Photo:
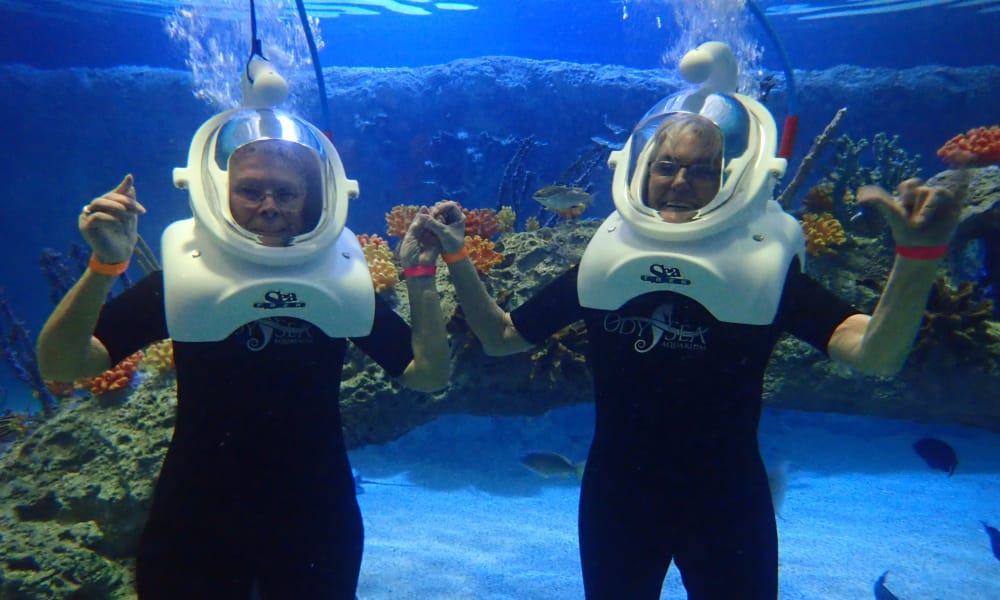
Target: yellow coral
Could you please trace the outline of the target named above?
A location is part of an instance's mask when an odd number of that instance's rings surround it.
[[[832,246],[840,245],[846,242],[846,236],[842,225],[829,211],[818,215],[811,213],[802,216],[802,225],[806,240],[806,250],[811,255],[816,256],[826,253],[834,253]]]
[[[172,340],[165,339],[149,345],[144,352],[144,356],[139,368],[145,372],[150,372],[155,375],[162,375],[175,369]]]
[[[525,231],[529,232],[536,231],[540,228],[540,224],[536,216],[531,216],[526,219],[525,225]]]
[[[501,232],[508,233],[513,232],[516,220],[516,214],[511,206],[503,206],[500,210],[497,215],[501,228]]]
[[[484,239],[477,235],[472,236],[466,236],[465,241],[469,256],[479,273],[486,274],[495,266],[504,260],[504,256],[494,250],[494,245],[492,241]]]
[[[376,234],[370,235],[362,234],[357,237],[365,255],[376,294],[393,288],[400,281],[394,261],[394,255],[386,241]]]

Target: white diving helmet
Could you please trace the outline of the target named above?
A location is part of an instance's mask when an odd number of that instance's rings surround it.
[[[188,166],[174,169],[174,183],[179,188],[188,190],[195,223],[206,230],[225,250],[251,262],[267,265],[288,265],[307,261],[331,247],[344,228],[350,199],[358,194],[357,182],[347,179],[337,151],[327,137],[318,129],[302,119],[272,108],[238,108],[215,116],[203,124],[196,133],[190,146]],[[234,153],[245,152],[253,145],[294,165],[305,183],[305,201],[302,230],[288,237],[280,244],[266,243],[264,235],[250,231],[239,224],[233,214],[230,198],[230,170]],[[272,196],[281,195],[282,191],[268,190]]]
[[[719,42],[707,42],[685,56],[681,63],[680,73],[691,82],[703,84],[700,88],[668,96],[652,107],[640,121],[623,148],[611,154],[608,165],[614,169],[613,198],[618,213],[637,233],[660,241],[681,242],[695,240],[750,221],[765,211],[776,181],[785,173],[786,161],[776,156],[778,137],[774,120],[769,111],[754,99],[736,93],[737,73],[736,60],[728,46]],[[654,143],[655,133],[669,116],[685,112],[698,114],[712,121],[721,131],[724,141],[719,192],[689,220],[681,223],[666,222],[653,208],[647,206],[645,196],[650,164],[657,150]]]

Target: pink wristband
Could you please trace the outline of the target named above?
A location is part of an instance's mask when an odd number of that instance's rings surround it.
[[[435,276],[437,269],[436,265],[418,265],[404,268],[403,273],[404,278],[407,279],[414,277],[427,276]]]
[[[898,255],[908,259],[917,260],[936,260],[946,256],[948,249],[948,245],[921,247],[908,247],[897,245],[896,252]]]

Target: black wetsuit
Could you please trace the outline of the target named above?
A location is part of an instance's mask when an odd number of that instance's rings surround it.
[[[266,319],[243,326],[224,341],[209,343],[174,343],[178,403],[175,430],[156,485],[150,515],[141,538],[137,562],[138,589],[141,600],[248,600],[254,581],[265,600],[354,600],[362,556],[363,527],[342,433],[338,400],[346,340],[327,337],[316,327],[294,318]],[[151,342],[167,337],[162,294],[163,274],[157,272],[105,305],[96,332],[115,362]],[[382,301],[377,299],[373,331],[368,337],[351,339],[394,377],[400,375],[412,358],[409,326]]]
[[[762,402],[763,374],[771,352],[782,331],[794,334],[824,352],[833,329],[856,310],[832,295],[792,265],[774,324],[763,327],[718,322],[702,305],[673,292],[655,292],[634,298],[617,312],[580,308],[577,291],[577,268],[572,269],[512,313],[513,324],[522,337],[536,344],[568,324],[584,319],[589,337],[588,361],[594,377],[596,426],[582,485],[579,520],[580,548],[586,596],[589,600],[657,600],[670,562],[676,561],[691,600],[774,600],[777,596],[777,536],[767,477],[758,449],[757,430]],[[740,302],[739,290],[734,290],[731,302]]]

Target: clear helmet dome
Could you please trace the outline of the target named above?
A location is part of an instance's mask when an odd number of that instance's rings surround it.
[[[766,150],[757,114],[746,106],[747,99],[734,94],[711,93],[693,103],[690,93],[679,93],[663,99],[647,112],[634,129],[625,148],[627,160],[618,160],[614,165],[616,169],[614,199],[619,214],[642,234],[667,241],[682,241],[699,238],[734,225],[756,206],[763,208],[760,191],[762,181],[752,173]],[[677,181],[683,181],[671,191],[667,190]]]
[[[331,142],[315,127],[292,115],[271,109],[238,109],[218,115],[202,125],[192,141],[188,167],[175,170],[175,184],[188,189],[196,222],[210,232],[226,249],[252,261],[268,264],[290,264],[303,261],[329,248],[336,240],[345,225],[349,199],[358,192],[356,183],[346,179],[341,162]]]

